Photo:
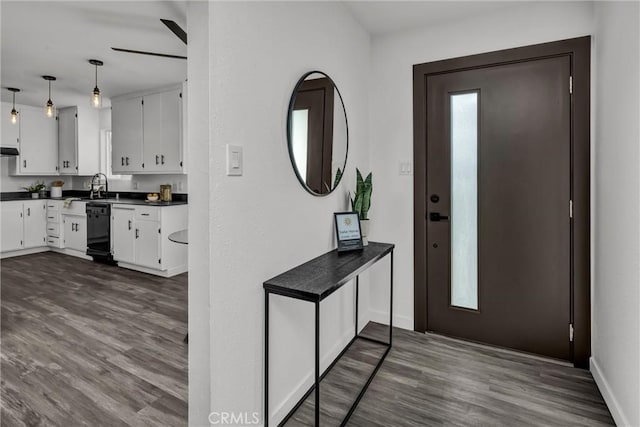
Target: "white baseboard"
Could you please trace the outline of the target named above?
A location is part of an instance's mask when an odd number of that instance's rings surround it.
[[[310,371],[296,386],[292,392],[288,394],[272,413],[270,419],[273,423],[275,425],[281,421],[308,390],[313,385],[314,379],[314,372]],[[320,363],[321,367],[326,366],[334,359],[351,340],[354,335],[354,331],[351,329],[346,331],[338,341],[321,359]]]
[[[393,326],[396,327],[408,330],[414,330],[414,320],[406,316],[394,315],[393,322]],[[374,322],[385,324],[389,324],[389,313],[385,311],[369,310],[369,319]]]
[[[4,252],[0,253],[0,259],[9,258],[18,256],[34,254],[49,251],[49,247],[36,247],[38,248],[25,249],[13,251]]]
[[[590,370],[595,381],[611,413],[616,425],[621,426],[629,426],[631,425],[621,408],[599,366],[595,359],[591,356],[590,361]]]
[[[187,265],[180,266],[168,269],[169,270],[160,270],[154,269],[132,264],[127,263],[119,261],[118,263],[118,267],[129,269],[149,274],[167,278],[172,277],[176,275],[181,274],[188,271]]]

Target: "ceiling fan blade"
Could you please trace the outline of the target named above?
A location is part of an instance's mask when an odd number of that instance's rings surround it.
[[[188,58],[185,56],[174,55],[168,54],[158,53],[145,51],[141,51],[121,48],[112,47],[111,49],[115,51],[130,53],[148,55],[169,58],[178,59],[182,59],[186,60]]]
[[[186,44],[187,44],[187,34],[175,21],[171,20],[164,19],[160,19],[162,22],[164,24],[182,41]]]

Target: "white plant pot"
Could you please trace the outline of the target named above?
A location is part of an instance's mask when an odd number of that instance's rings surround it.
[[[367,246],[369,241],[368,240],[370,225],[370,221],[371,220],[368,219],[364,220],[360,220],[361,229],[362,241],[364,246]]]
[[[36,193],[31,193],[32,199],[38,199],[39,197],[39,193],[35,192]]]

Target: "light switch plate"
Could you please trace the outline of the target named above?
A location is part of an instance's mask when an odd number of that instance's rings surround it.
[[[409,162],[400,162],[399,169],[400,176],[401,175],[412,175],[412,162],[408,161]]]
[[[226,162],[227,176],[241,176],[243,173],[243,151],[242,146],[226,144]]]

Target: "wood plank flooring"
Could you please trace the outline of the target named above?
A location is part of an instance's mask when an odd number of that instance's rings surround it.
[[[182,340],[187,331],[187,274],[167,279],[48,252],[1,260],[1,356],[2,426],[187,426],[187,346]]]
[[[187,275],[166,279],[52,253],[45,253],[1,260],[1,358],[2,426],[187,426],[187,346],[182,341],[187,325]],[[593,426],[612,425],[613,421],[589,372],[539,358],[440,337],[394,329],[394,346],[348,424],[356,427],[385,426]],[[337,426],[382,353],[381,346],[359,339],[323,382],[321,388],[322,426]],[[313,425],[313,392],[290,421],[287,426]],[[364,334],[386,340],[386,327],[369,323]]]
[[[394,345],[347,425],[360,427],[417,426],[596,426],[614,425],[613,420],[589,372],[550,360],[438,336],[394,329]],[[321,383],[321,426],[338,426],[383,352],[383,346],[358,339]],[[315,394],[311,394],[287,423],[287,427],[313,425]],[[371,323],[364,330],[363,334],[382,340],[387,340],[388,327]]]

